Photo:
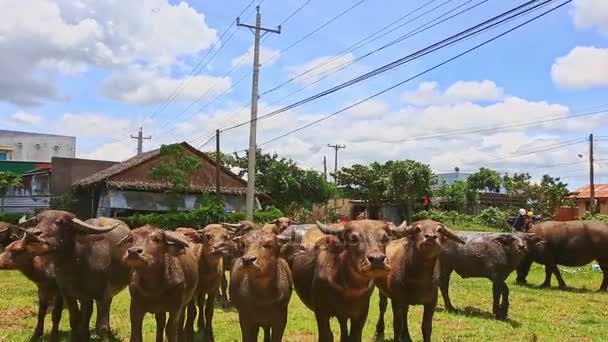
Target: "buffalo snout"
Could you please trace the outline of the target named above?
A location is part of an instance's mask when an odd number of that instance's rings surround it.
[[[138,247],[133,247],[128,249],[128,255],[131,256],[138,256],[142,254],[143,253],[143,249]]]
[[[248,255],[241,257],[242,264],[246,266],[253,265],[253,264],[257,259],[257,257],[255,256]]]
[[[375,255],[371,255],[367,256],[368,261],[374,266],[383,266],[385,262],[386,258],[387,257],[383,254],[373,254]]]

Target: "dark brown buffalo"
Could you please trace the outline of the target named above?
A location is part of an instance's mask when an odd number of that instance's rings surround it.
[[[370,297],[374,287],[373,280],[386,275],[391,267],[385,256],[385,249],[391,234],[405,228],[405,224],[398,227],[379,221],[364,220],[348,222],[343,229],[330,227],[317,222],[319,229],[326,235],[318,241],[313,249],[307,249],[303,246],[291,244],[284,247],[282,253],[290,265],[297,294],[308,308],[314,312],[317,322],[319,341],[332,341],[333,337],[329,323],[331,317],[336,317],[340,323],[341,341],[361,341],[363,328],[367,318]],[[347,327],[350,319],[350,333]]]
[[[121,221],[108,218],[91,219],[84,222],[76,218],[74,214],[63,211],[48,210],[39,214],[33,219],[35,226],[27,230],[25,240],[26,250],[34,255],[43,255],[55,265],[57,282],[70,315],[71,341],[89,341],[89,324],[95,300],[97,307],[96,331],[102,341],[108,341],[110,330],[110,307],[113,296],[125,288],[129,281],[129,269],[120,261],[125,250],[116,244],[129,233],[129,228]]]
[[[603,273],[603,280],[598,291],[608,291],[608,224],[598,221],[569,221],[565,222],[551,221],[546,221],[531,226],[528,231],[544,241],[544,243],[535,244],[517,270],[517,283],[525,283],[527,275],[533,262],[537,262],[545,265],[546,277],[541,287],[550,287],[551,275],[555,274],[561,290],[567,287],[561,275],[557,265],[576,266],[583,266],[594,260],[599,264]]]
[[[23,233],[19,226],[4,222],[0,222],[0,248],[4,248],[14,241],[19,240],[23,235]]]
[[[198,330],[203,333],[206,341],[214,341],[213,325],[212,327],[215,300],[219,290],[224,271],[223,260],[223,255],[227,253],[234,253],[235,247],[231,239],[233,235],[232,231],[227,229],[219,224],[212,224],[199,231],[189,228],[180,228],[176,229],[176,233],[183,235],[195,244],[193,250],[198,260],[199,280],[196,296],[196,303],[193,299],[188,306],[188,312],[186,320],[185,330],[189,332],[193,330],[194,321],[196,317],[198,303]]]
[[[222,273],[222,280],[221,280],[218,302],[222,307],[226,308],[230,306],[230,301],[227,290],[228,286],[228,280],[224,272],[231,272],[232,266],[234,262],[236,256],[234,253],[228,252],[229,253],[224,253],[223,257],[224,273]],[[236,236],[241,236],[257,228],[254,223],[250,221],[240,221],[238,224],[222,223],[222,226],[231,231]]]
[[[290,225],[294,225],[298,223],[294,220],[290,218],[285,217],[281,217],[265,224],[262,229],[264,231],[277,235],[281,233],[287,229]]]
[[[287,320],[287,312],[292,290],[292,281],[290,269],[285,260],[278,258],[282,241],[274,234],[257,230],[238,238],[242,256],[236,259],[231,273],[230,286],[230,294],[234,305],[239,313],[239,320],[241,328],[241,341],[248,342],[256,342],[260,327],[264,330],[264,341],[281,342]]]
[[[142,327],[143,319],[146,313],[151,313],[155,314],[157,325],[156,342],[162,342],[165,328],[165,314],[170,313],[166,326],[166,337],[169,342],[175,342],[183,339],[192,340],[193,336],[185,336],[183,329],[183,313],[187,305],[194,297],[198,284],[198,269],[197,260],[190,244],[177,234],[172,232],[167,232],[151,226],[144,226],[131,231],[119,244],[125,246],[130,246],[123,256],[123,262],[133,270],[129,287],[131,298],[130,312],[131,326],[130,342],[142,342]]]
[[[49,340],[54,341],[59,341],[59,324],[61,319],[63,304],[56,281],[55,274],[54,265],[43,257],[34,257],[25,250],[25,244],[23,240],[17,240],[8,245],[0,255],[0,269],[7,270],[18,270],[30,280],[35,283],[38,289],[38,314],[36,327],[30,340],[37,340],[42,337],[44,330],[44,322],[48,307],[53,305],[52,316],[52,327]]]
[[[391,242],[386,249],[387,257],[392,269],[383,277],[375,281],[381,292],[380,299],[380,315],[375,332],[379,336],[384,336],[384,316],[387,306],[387,297],[391,299],[393,314],[394,341],[411,341],[408,328],[408,311],[410,305],[424,305],[422,328],[423,340],[427,342],[431,340],[432,321],[437,301],[437,291],[439,275],[439,265],[438,261],[442,245],[449,239],[464,244],[464,242],[443,224],[430,220],[422,220],[414,223],[403,231],[403,238]]]
[[[509,290],[505,281],[511,273],[515,270],[526,255],[527,247],[531,242],[532,236],[524,233],[469,233],[463,232],[458,235],[466,242],[464,245],[451,241],[443,243],[439,261],[440,267],[440,281],[439,285],[444,301],[446,309],[452,312],[456,311],[451,302],[449,295],[449,284],[451,273],[455,272],[463,278],[475,277],[488,279],[492,281],[493,299],[493,314],[496,319],[506,319],[508,315],[509,301]]]

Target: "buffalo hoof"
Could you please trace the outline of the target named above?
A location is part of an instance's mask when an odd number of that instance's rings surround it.
[[[452,313],[456,313],[458,312],[456,308],[452,306],[447,307],[445,308],[447,312]]]
[[[551,284],[545,283],[542,284],[538,287],[543,288],[548,288],[551,286],[549,285]]]
[[[516,284],[524,285],[528,283],[527,282],[526,279],[522,279],[518,278],[517,280],[516,278]]]
[[[48,340],[50,342],[58,342],[60,339],[59,332],[55,331],[50,333]]]
[[[34,341],[40,341],[42,338],[42,333],[35,332],[30,338],[29,340],[33,342]]]
[[[596,291],[598,293],[604,292],[608,292],[608,289],[606,288],[601,288]]]
[[[568,286],[564,284],[563,285],[559,285],[559,289],[562,290],[567,290],[568,288]]]

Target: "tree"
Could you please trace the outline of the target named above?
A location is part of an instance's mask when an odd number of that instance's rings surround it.
[[[479,191],[486,191],[499,192],[502,182],[500,175],[497,171],[482,167],[479,171],[469,176],[466,181],[467,185],[467,201],[469,205],[476,204],[479,202]]]
[[[363,200],[371,205],[378,206],[387,201],[387,186],[388,170],[385,165],[376,162],[367,166],[359,164],[355,164],[350,167],[343,167],[337,173],[333,174],[336,183],[345,196],[350,198]]]
[[[513,176],[505,175],[503,181],[508,194],[512,198],[527,204],[536,210],[543,216],[551,217],[560,206],[567,204],[568,200],[567,197],[569,193],[567,188],[567,184],[562,182],[559,178],[554,178],[547,174],[542,176],[540,183],[536,184],[532,182],[532,177],[527,173],[513,174]]]
[[[389,173],[387,187],[389,198],[399,204],[404,205],[407,210],[407,220],[410,221],[413,214],[413,204],[424,197],[431,197],[432,187],[437,181],[429,166],[412,160],[405,160],[403,161],[391,161],[387,162]]]
[[[434,197],[439,197],[443,198],[444,202],[444,209],[457,211],[461,213],[465,212],[467,205],[467,192],[468,190],[466,181],[462,180],[457,180],[450,184],[445,183],[440,186],[435,192]]]
[[[170,145],[163,145],[160,150],[161,162],[151,170],[151,176],[155,179],[159,180],[168,184],[169,188],[167,192],[169,195],[169,203],[172,210],[176,210],[178,206],[177,204],[181,194],[186,193],[190,184],[190,179],[193,172],[200,167],[201,163],[199,159],[186,152],[180,144],[172,144]]]
[[[22,184],[22,180],[21,176],[15,173],[11,172],[0,172],[0,198],[1,196],[0,212],[4,214],[5,208],[5,198],[9,190],[14,187],[20,187]]]

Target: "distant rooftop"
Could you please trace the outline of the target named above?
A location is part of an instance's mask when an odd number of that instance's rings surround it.
[[[608,184],[595,184],[594,188],[595,192],[595,197],[598,198],[608,198]],[[590,198],[590,187],[591,186],[587,185],[577,189],[574,193],[574,198],[579,198],[581,199]]]
[[[62,135],[54,134],[41,133],[33,132],[17,131],[7,130],[0,130],[0,135],[4,134],[13,135],[31,135],[46,136],[65,137],[72,138],[76,138],[73,136]]]

